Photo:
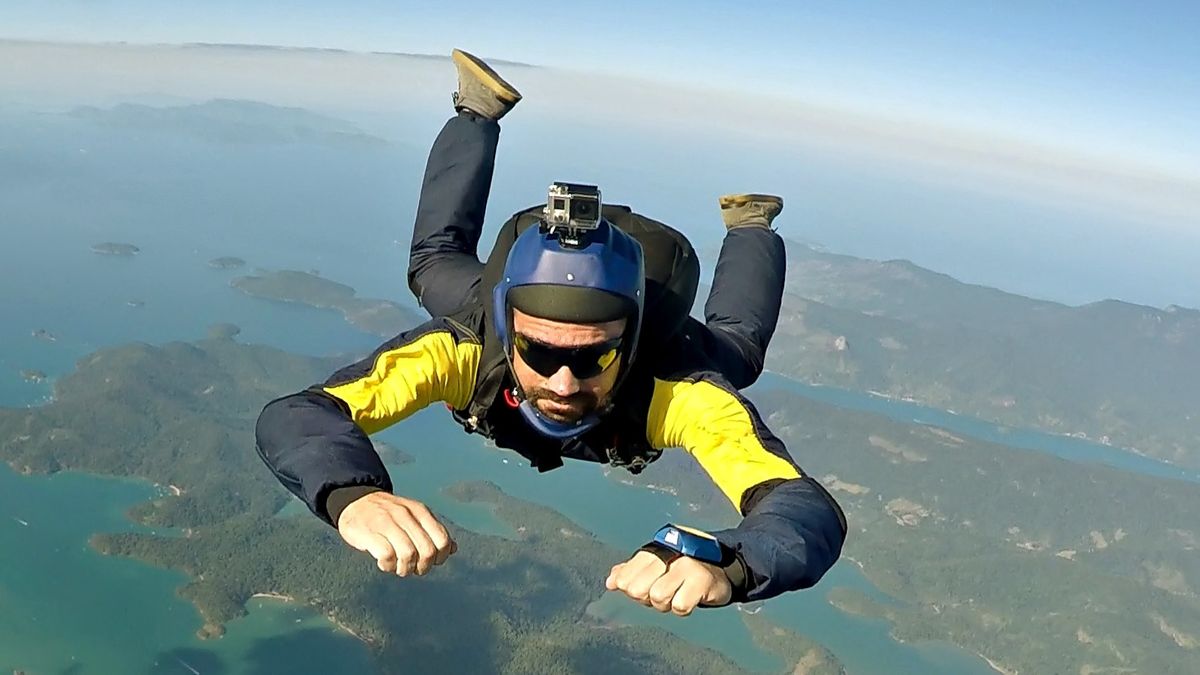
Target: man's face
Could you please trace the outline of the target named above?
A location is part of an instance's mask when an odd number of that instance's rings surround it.
[[[534,317],[514,309],[513,323],[514,341],[529,348],[529,363],[523,356],[521,348],[514,348],[512,356],[514,375],[526,398],[546,417],[557,422],[572,422],[577,421],[607,403],[620,369],[619,358],[612,359],[609,347],[623,335],[626,319],[594,324],[567,323]],[[557,355],[556,349],[573,350],[595,369],[607,365],[599,374],[582,378],[566,365],[548,368],[545,363],[554,363]]]

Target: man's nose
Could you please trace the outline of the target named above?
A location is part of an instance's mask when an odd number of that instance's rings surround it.
[[[570,369],[564,365],[547,380],[547,388],[559,396],[564,397],[570,396],[580,391],[580,383],[578,379]]]

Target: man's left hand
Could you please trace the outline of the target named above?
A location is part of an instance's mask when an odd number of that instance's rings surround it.
[[[668,564],[650,552],[639,551],[629,560],[613,567],[606,581],[607,590],[620,590],[632,599],[664,613],[671,612],[679,616],[687,616],[699,605],[721,606],[729,603],[732,593],[731,583],[722,568],[690,557],[677,557]]]

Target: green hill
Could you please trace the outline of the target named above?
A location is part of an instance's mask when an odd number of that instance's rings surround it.
[[[1082,436],[1188,466],[1200,466],[1200,316],[1196,310],[1173,307],[1158,309],[1110,300],[1076,307],[1027,298],[961,282],[903,261],[880,262],[824,253],[794,243],[789,250],[789,271],[781,322],[767,360],[770,369],[807,381],[876,392],[1011,425]]]

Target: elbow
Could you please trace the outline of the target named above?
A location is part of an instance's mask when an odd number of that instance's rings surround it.
[[[291,489],[295,488],[291,475],[297,454],[306,441],[321,431],[323,412],[332,406],[324,397],[310,390],[306,390],[275,399],[266,404],[260,413],[255,425],[255,449],[260,458],[284,485]]]
[[[837,501],[819,482],[809,476],[799,480],[804,481],[809,498],[805,500],[805,507],[809,514],[805,521],[808,526],[798,528],[804,531],[805,550],[805,560],[804,571],[799,580],[800,588],[809,588],[816,585],[824,575],[839,559],[844,546],[848,528],[844,513]]]
[[[731,538],[741,552],[755,582],[748,595],[751,600],[766,599],[785,592],[810,588],[816,585],[840,557],[846,536],[845,518],[839,505],[817,481],[806,477],[781,481],[766,494],[761,496]]]
[[[797,566],[799,573],[796,578],[796,589],[806,589],[814,587],[834,565],[840,557],[843,548],[845,536],[841,529],[834,531],[827,530],[815,533],[804,542],[803,555]]]
[[[291,400],[296,394],[273,400],[264,406],[257,419],[255,426],[255,445],[258,455],[269,467],[273,465],[273,460],[281,446],[281,432],[285,431],[289,426],[287,422],[291,408]]]

